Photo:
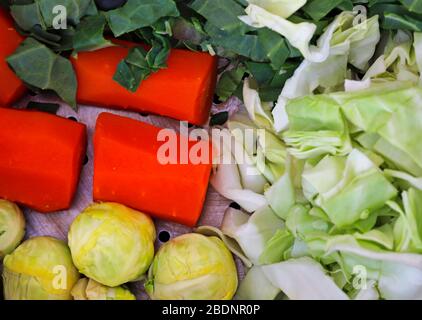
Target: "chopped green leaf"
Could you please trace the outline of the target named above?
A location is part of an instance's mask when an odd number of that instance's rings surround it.
[[[155,35],[155,39],[151,41],[152,46],[150,50],[146,51],[143,47],[135,47],[130,49],[126,58],[119,63],[118,67],[113,79],[127,89],[133,92],[136,92],[141,82],[149,77],[153,73],[167,67],[166,63],[170,50],[170,44],[168,39],[159,35]]]
[[[241,84],[244,75],[246,70],[243,66],[239,66],[239,67],[223,73],[217,85],[216,93],[221,100],[224,101],[231,97]]]
[[[314,20],[318,21],[327,16],[330,12],[336,8],[341,5],[348,4],[348,10],[351,10],[353,7],[351,0],[346,1],[344,0],[311,0],[304,6],[303,10]]]
[[[58,109],[60,108],[60,104],[51,103],[39,102],[30,101],[29,103],[28,103],[26,108],[30,110],[36,110],[49,113],[52,114],[57,114]]]
[[[111,41],[105,39],[103,35],[106,22],[106,18],[102,15],[95,15],[83,19],[76,29],[75,34],[73,38],[73,43],[74,53],[82,51],[91,51],[103,48],[112,45]]]
[[[227,122],[229,117],[229,113],[225,111],[226,112],[221,112],[216,114],[212,116],[210,122],[210,126],[214,126],[223,125]]]
[[[242,22],[238,17],[244,14],[244,8],[234,0],[194,0],[190,7],[209,21],[213,25],[225,32],[229,32],[233,34],[243,34],[250,29],[247,25]]]
[[[8,63],[20,79],[32,86],[45,90],[52,90],[58,94],[63,100],[74,108],[76,108],[76,101],[77,81],[75,73],[71,63],[68,59],[56,54],[44,45],[32,38],[27,38],[18,48],[15,53],[7,58]]]
[[[384,28],[389,29],[401,29],[413,31],[420,32],[422,31],[422,21],[418,19],[413,18],[409,16],[402,16],[392,13],[386,13],[384,16],[384,22],[383,24]]]
[[[172,0],[130,0],[122,7],[105,13],[110,27],[114,35],[117,37],[129,32],[137,30],[137,29],[150,26],[158,21],[161,17],[175,17],[179,16],[179,12],[174,1]]]
[[[400,0],[400,1],[409,11],[417,13],[422,13],[422,0]]]

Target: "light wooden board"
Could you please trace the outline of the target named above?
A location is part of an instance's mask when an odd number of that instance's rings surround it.
[[[87,125],[88,133],[88,140],[87,157],[88,161],[84,166],[82,171],[77,194],[74,200],[72,207],[68,210],[51,214],[43,214],[27,209],[25,213],[27,224],[27,229],[26,238],[30,238],[36,236],[52,236],[66,241],[69,227],[76,216],[92,202],[93,145],[92,147],[92,137],[94,132],[96,120],[98,115],[103,112],[109,112],[153,124],[160,127],[179,129],[179,122],[171,119],[152,115],[146,116],[133,112],[119,111],[86,106],[80,106],[78,112],[76,112],[53,96],[44,95],[35,97],[27,96],[18,103],[18,107],[25,107],[30,100],[34,101],[51,102],[61,104],[58,115],[68,118],[72,117]],[[222,197],[210,186],[207,195],[206,201],[200,221],[198,225],[204,225],[220,227],[225,211],[230,203],[230,201]],[[163,231],[169,232],[172,238],[185,233],[192,232],[190,228],[174,223],[163,221],[155,220],[157,235]],[[139,282],[131,284],[132,291],[137,295],[138,299],[146,299],[147,297],[143,290],[143,284]],[[239,271],[239,277],[243,277],[243,269],[239,260],[236,259]],[[158,248],[162,244],[157,238],[156,247]]]

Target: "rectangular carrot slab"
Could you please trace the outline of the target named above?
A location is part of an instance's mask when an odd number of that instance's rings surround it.
[[[0,197],[22,204],[43,213],[52,212],[69,208],[76,190],[83,161],[86,151],[86,129],[85,125],[53,115],[41,112],[3,108],[0,108]]]
[[[0,106],[8,106],[21,96],[25,91],[25,87],[21,80],[17,77],[9,67],[6,61],[7,57],[12,54],[23,40],[23,38],[14,28],[13,20],[5,9],[0,8]]]
[[[205,198],[212,166],[211,161],[203,161],[204,163],[194,164],[189,158],[185,165],[178,159],[175,164],[162,164],[158,157],[159,151],[165,142],[157,141],[161,129],[145,123],[131,119],[102,112],[98,118],[94,138],[94,176],[93,189],[94,199],[100,201],[109,201],[122,203],[158,218],[177,222],[189,226],[194,226],[200,217]],[[210,147],[210,142],[205,141],[191,142],[187,145],[189,151],[196,147]],[[176,147],[181,144],[181,136],[174,133],[176,143]]]
[[[78,83],[77,99],[80,104],[92,105],[137,111],[165,116],[199,125],[203,125],[208,119],[216,82],[217,58],[205,53],[192,52],[187,50],[172,49],[167,63],[168,67],[153,74],[147,79],[143,81],[135,93],[130,92],[112,79],[120,61],[128,54],[129,48],[134,46],[134,43],[119,41],[115,41],[119,46],[105,48],[97,51],[79,53],[76,59],[72,59],[73,64],[77,75]]]

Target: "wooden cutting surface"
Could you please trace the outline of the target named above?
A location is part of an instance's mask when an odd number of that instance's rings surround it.
[[[57,103],[61,105],[57,115],[78,121],[87,125],[88,133],[88,144],[86,161],[82,171],[77,193],[72,206],[69,210],[59,212],[51,214],[43,214],[27,209],[25,213],[27,224],[26,238],[30,238],[36,236],[52,236],[63,240],[67,240],[67,236],[70,225],[76,216],[89,205],[92,203],[92,183],[93,161],[93,153],[92,138],[97,117],[101,112],[109,112],[120,115],[125,116],[161,127],[171,128],[179,130],[179,122],[174,120],[153,115],[142,115],[138,113],[114,110],[85,106],[79,106],[78,112],[76,112],[56,98],[48,95],[40,96],[27,96],[18,103],[17,107],[25,107],[30,100],[33,101]],[[222,197],[210,186],[207,195],[206,201],[200,221],[198,225],[204,225],[220,227],[225,211],[230,203],[230,201]],[[190,228],[174,223],[157,220],[155,222],[158,236],[163,230],[168,232],[172,238],[182,234],[192,232]],[[141,282],[137,282],[130,285],[132,292],[136,294],[138,299],[146,299],[147,297],[143,290],[143,286]],[[239,271],[239,276],[242,277],[243,269],[239,261],[236,258]],[[162,244],[157,237],[156,247],[159,248]]]

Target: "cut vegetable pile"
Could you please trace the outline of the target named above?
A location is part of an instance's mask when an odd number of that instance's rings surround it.
[[[421,34],[404,30],[381,32],[377,15],[362,21],[356,19],[356,13],[344,12],[337,16],[318,39],[317,47],[309,48],[309,43],[296,44],[305,59],[286,82],[276,104],[272,105],[259,98],[259,90],[253,77],[244,82],[243,95],[247,116],[233,115],[224,131],[238,141],[259,172],[253,177],[245,175],[244,164],[232,165],[220,165],[212,181],[213,186],[222,194],[235,201],[247,212],[254,213],[250,217],[241,211],[232,209],[227,212],[222,229],[224,237],[236,240],[241,249],[241,256],[251,268],[236,295],[242,299],[273,299],[281,293],[291,299],[422,299],[422,257],[421,253],[422,185],[420,181],[422,153],[419,142],[422,138]],[[277,30],[287,38],[285,19],[258,6],[252,4],[247,10],[249,23]],[[255,131],[255,149],[251,150],[244,139],[247,129]],[[382,22],[385,28],[391,27],[393,18],[403,23],[404,19],[386,14]]]
[[[5,299],[135,300],[125,283],[142,280],[150,299],[290,300],[317,299],[341,300],[422,299],[422,0],[129,0],[107,9],[92,0],[63,1],[68,13],[65,28],[57,28],[53,0],[13,1],[0,10],[0,34],[11,40],[0,46],[0,104],[0,147],[0,198],[0,233],[0,258],[4,258],[3,280]],[[214,130],[224,142],[216,141],[205,163],[180,163],[163,165],[159,160],[163,129],[105,112],[98,117],[92,145],[95,151],[93,197],[96,202],[74,219],[68,235],[68,244],[46,236],[23,241],[25,222],[21,210],[11,201],[45,213],[69,208],[72,204],[86,148],[86,126],[45,113],[8,108],[24,93],[23,83],[32,91],[53,91],[75,110],[78,103],[162,115]],[[209,181],[216,191],[234,203],[227,209],[221,228],[198,225]],[[196,228],[194,232],[172,239],[155,252],[156,227],[148,215]],[[239,258],[247,271],[244,279],[239,279],[232,254]],[[207,140],[187,143],[186,153],[211,145]],[[69,275],[64,283],[55,278],[55,265],[61,265]],[[184,137],[173,132],[176,146],[182,146]]]

